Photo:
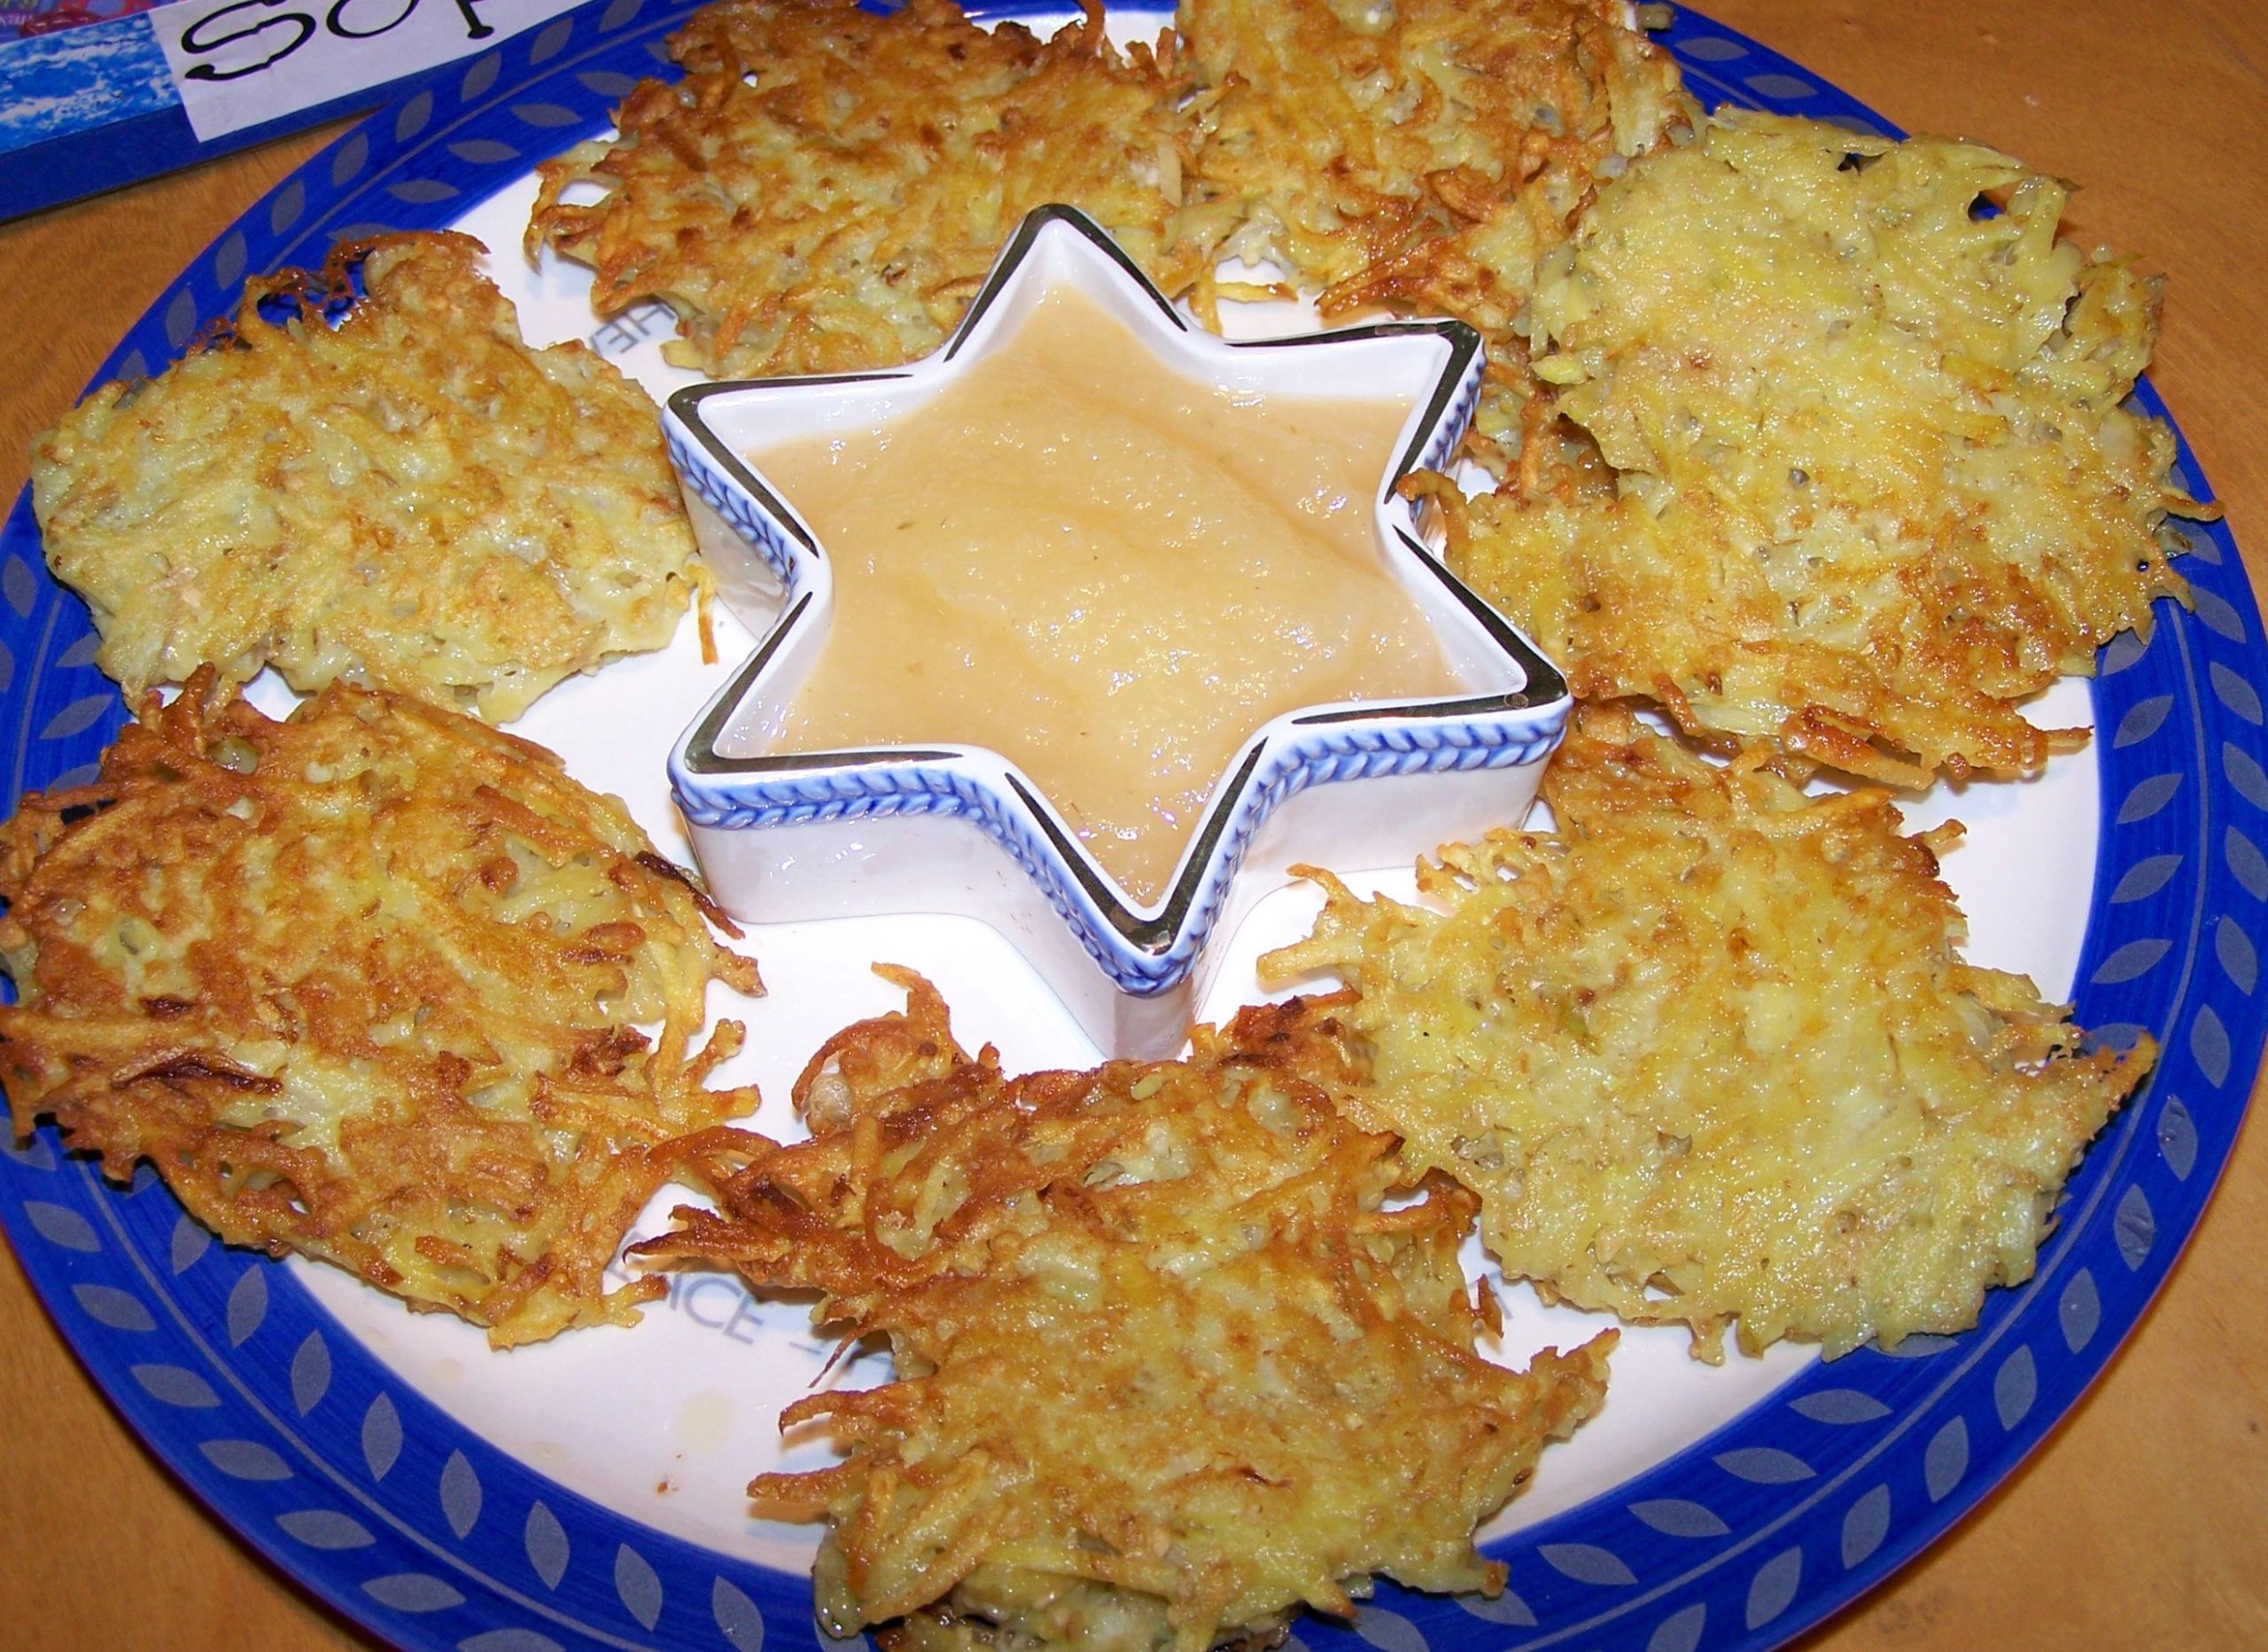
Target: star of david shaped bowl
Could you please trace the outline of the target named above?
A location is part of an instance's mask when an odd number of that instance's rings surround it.
[[[1228,342],[1199,329],[1152,286],[1097,223],[1057,205],[1033,212],[1009,241],[950,341],[936,354],[897,370],[695,385],[671,397],[663,423],[702,547],[726,604],[762,640],[672,748],[670,779],[711,892],[734,916],[761,923],[894,912],[946,912],[980,918],[1017,943],[1107,1055],[1164,1056],[1182,1044],[1210,937],[1229,935],[1247,909],[1304,861],[1352,873],[1404,865],[1438,844],[1522,818],[1571,706],[1562,675],[1433,554],[1394,485],[1412,469],[1448,467],[1472,417],[1484,368],[1478,335],[1456,321],[1393,321],[1279,339]],[[1295,709],[1251,730],[1211,793],[1169,884],[1155,901],[1138,904],[1101,868],[1056,807],[1015,764],[977,746],[926,745],[796,754],[769,749],[770,729],[816,661],[834,613],[834,579],[824,546],[743,455],[827,428],[865,428],[909,414],[1014,331],[1047,291],[1073,283],[1178,374],[1250,393],[1401,400],[1410,410],[1374,500],[1385,565],[1430,626],[1462,691],[1451,699],[1348,702]]]

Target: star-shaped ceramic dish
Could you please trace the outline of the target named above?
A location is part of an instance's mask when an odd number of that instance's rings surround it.
[[[1478,337],[1460,322],[1394,321],[1273,340],[1225,342],[1196,327],[1157,291],[1094,221],[1069,207],[1047,206],[1023,221],[945,347],[902,370],[696,385],[671,397],[664,423],[704,552],[727,606],[760,634],[761,642],[672,750],[672,784],[712,893],[734,916],[770,922],[885,912],[954,912],[982,919],[1014,940],[1108,1055],[1159,1056],[1180,1046],[1210,937],[1230,935],[1245,911],[1303,861],[1352,872],[1402,865],[1437,844],[1522,818],[1571,705],[1559,671],[1445,568],[1424,543],[1394,485],[1411,469],[1448,465],[1472,416],[1483,368]],[[1178,374],[1264,395],[1378,398],[1407,405],[1402,436],[1375,498],[1385,566],[1414,601],[1464,692],[1451,699],[1332,704],[1290,710],[1250,732],[1212,792],[1169,885],[1153,904],[1138,904],[1116,885],[1027,775],[993,751],[950,744],[796,754],[765,749],[775,716],[814,664],[833,617],[833,576],[824,547],[744,455],[816,430],[904,418],[1015,331],[1045,291],[1074,284]]]

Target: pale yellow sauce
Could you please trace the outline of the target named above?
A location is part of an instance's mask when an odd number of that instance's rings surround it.
[[[1105,870],[1138,901],[1163,889],[1206,799],[1245,738],[1272,716],[1323,702],[1445,695],[1459,686],[1415,602],[1383,570],[1372,504],[1406,410],[1378,400],[1239,396],[1174,373],[1084,294],[1054,289],[1010,339],[935,398],[897,422],[761,449],[751,460],[811,526],[834,566],[836,612],[819,663],[787,710],[773,749],[798,752],[928,741],[986,746],[1020,765],[1072,824]]]

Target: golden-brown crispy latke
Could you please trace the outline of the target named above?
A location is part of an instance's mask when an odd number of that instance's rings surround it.
[[[400,235],[337,247],[321,274],[291,271],[248,283],[238,318],[155,379],[99,389],[34,446],[34,493],[50,568],[89,601],[103,640],[97,661],[136,701],[151,685],[182,682],[206,663],[233,684],[273,663],[296,689],[310,693],[341,677],[508,721],[562,678],[671,640],[692,590],[707,586],[650,402],[636,385],[579,343],[533,350],[521,340],[514,308],[478,269],[479,244],[464,236]],[[368,295],[327,328],[321,306],[341,297],[358,258]],[[294,313],[279,323],[260,314],[262,299],[292,300]]]
[[[1267,980],[1329,968],[1361,995],[1333,1012],[1371,1053],[1373,1078],[1341,1094],[1358,1120],[1402,1132],[1415,1163],[1450,1171],[1481,1194],[1483,1237],[1511,1276],[1532,1278],[1545,1295],[1642,1322],[1687,1322],[1701,1358],[1717,1360],[1729,1320],[1751,1353],[1784,1336],[1823,1341],[1829,1353],[1971,1325],[1986,1287],[2028,1278],[2055,1193],[2085,1144],[2148,1070],[2155,1051],[2075,1053],[2080,1034],[2022,977],[1967,966],[1954,950],[1964,927],[1935,860],[1958,826],[1907,839],[1884,791],[1809,798],[1750,753],[1718,769],[1612,709],[1584,711],[1545,781],[1557,834],[1500,832],[1420,866],[1420,888],[1441,910],[1359,900],[1323,873],[1329,904],[1312,936],[1262,961]]]
[[[118,1179],[148,1159],[193,1214],[230,1242],[330,1260],[416,1306],[456,1312],[504,1347],[592,1322],[629,1323],[660,1280],[609,1291],[601,1276],[636,1212],[668,1180],[706,1185],[733,1158],[738,1133],[710,1127],[754,1108],[753,1092],[706,1090],[704,1075],[742,1042],[729,1021],[695,1053],[709,982],[760,991],[754,966],[711,938],[714,909],[651,845],[617,801],[585,791],[549,753],[453,712],[338,684],[279,724],[215,690],[209,669],[168,707],[151,700],[106,754],[95,784],[27,798],[0,835],[0,953],[23,1001],[0,1010],[0,1069],[19,1136],[46,1114]]]
[[[1205,116],[1207,136],[1184,175],[1191,206],[1176,225],[1251,262],[1271,262],[1319,298],[1326,318],[1382,305],[1402,314],[1451,314],[1472,323],[1487,340],[1490,379],[1476,423],[1474,447],[1499,469],[1518,452],[1534,382],[1528,373],[1525,313],[1540,258],[1563,243],[1599,182],[1697,119],[1673,60],[1630,27],[1623,0],[1408,0],[1367,7],[1324,0],[1182,0],[1177,20],[1213,101]]]
[[[1091,213],[1169,291],[1180,291],[1211,266],[1210,253],[1186,236],[1167,237],[1196,119],[1189,83],[1171,59],[1138,46],[1122,57],[1104,36],[1099,0],[1089,0],[1088,18],[1041,45],[1020,25],[979,29],[949,0],[916,0],[884,16],[846,0],[732,0],[698,11],[668,43],[683,81],[640,82],[616,113],[619,136],[586,143],[540,167],[541,187],[526,239],[531,257],[543,244],[598,272],[592,302],[603,314],[650,296],[675,307],[685,338],[666,352],[672,361],[723,376],[850,370],[897,363],[928,353],[944,339],[1015,224],[1034,206],[1064,201]],[[576,184],[605,191],[595,204],[567,200]]]
[[[1417,1176],[1387,1137],[1349,1126],[1303,1074],[1347,1072],[1344,1051],[1323,1011],[1247,1010],[1225,1032],[1200,1031],[1192,1059],[1004,1078],[990,1049],[972,1060],[953,1043],[943,1002],[918,976],[883,970],[909,990],[908,1011],[852,1027],[822,1048],[796,1085],[813,1139],[763,1157],[723,1188],[721,1214],[680,1209],[681,1230],[639,1251],[729,1262],[757,1284],[818,1288],[820,1321],[891,1338],[898,1380],[862,1392],[819,1392],[787,1409],[782,1427],[825,1416],[853,1454],[835,1469],[757,1478],[752,1496],[822,1505],[831,1524],[815,1572],[819,1616],[835,1634],[898,1618],[884,1645],[923,1648],[999,1644],[1202,1650],[1223,1639],[1267,1636],[1302,1602],[1344,1615],[1375,1572],[1428,1589],[1495,1591],[1504,1572],[1472,1550],[1472,1531],[1526,1479],[1545,1439],[1568,1434],[1601,1400],[1611,1335],[1515,1375],[1472,1353],[1482,1310],[1468,1299],[1456,1256],[1476,1202],[1444,1175]]]
[[[1759,739],[1890,784],[1925,785],[1936,772],[2031,773],[2078,739],[2034,728],[2016,703],[2064,673],[2091,672],[2095,648],[2125,628],[2148,629],[2153,598],[2185,593],[2158,535],[2167,511],[2203,515],[2170,480],[2171,432],[2120,406],[2150,353],[2157,284],[2055,237],[2067,188],[1987,148],[1928,137],[1896,143],[1814,122],[1728,112],[1697,143],[1643,159],[1598,197],[1571,245],[1550,258],[1534,306],[1541,374],[1619,476],[1612,488],[1508,491],[1449,512],[1458,568],[1565,665],[1580,696],[1652,696],[1689,732]],[[1980,218],[1971,206],[1989,193],[2007,210]]]

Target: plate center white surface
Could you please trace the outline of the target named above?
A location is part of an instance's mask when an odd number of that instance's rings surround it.
[[[819,1531],[753,1519],[742,1489],[757,1472],[825,1465],[835,1455],[822,1433],[781,1444],[776,1414],[819,1379],[829,1350],[811,1332],[805,1302],[757,1299],[725,1276],[681,1273],[637,1329],[579,1331],[533,1348],[493,1353],[478,1330],[440,1315],[415,1315],[336,1270],[295,1262],[297,1276],[346,1330],[408,1384],[472,1431],[572,1490],[665,1532],[785,1570],[806,1567]],[[748,1022],[749,1050],[718,1074],[719,1083],[759,1083],[765,1097],[757,1128],[798,1136],[788,1105],[790,1082],[819,1043],[850,1020],[897,1007],[900,995],[870,973],[878,959],[915,967],[941,987],[963,1044],[997,1043],[1010,1071],[1092,1063],[1095,1049],[1008,940],[974,920],[929,916],[756,927],[748,936],[770,995],[750,1003],[714,989],[711,1010]],[[1907,809],[1915,828],[1959,818],[1969,833],[1943,869],[1969,919],[1971,961],[2028,973],[2051,998],[2069,996],[2089,911],[2098,820],[2098,774],[2091,750],[2057,761],[2039,780],[1937,787]],[[1550,1449],[1532,1485],[1488,1531],[1529,1524],[1606,1491],[1739,1415],[1816,1358],[1815,1349],[1788,1346],[1712,1369],[1689,1359],[1683,1330],[1625,1329],[1605,1408],[1572,1442]],[[511,727],[559,752],[579,780],[623,798],[665,855],[691,860],[663,772],[668,745],[744,656],[751,637],[719,609],[717,663],[703,666],[689,622],[671,648],[562,684]],[[659,397],[697,378],[661,361],[671,318],[656,306],[603,324],[588,309],[589,274],[551,259],[532,269],[517,253],[535,188],[531,177],[492,197],[457,224],[492,248],[490,266],[533,343],[584,337]],[[1293,888],[1265,899],[1231,938],[1202,1014],[1214,1020],[1261,996],[1251,966],[1261,951],[1301,935],[1319,903],[1312,890]],[[1525,1286],[1504,1291],[1508,1324],[1500,1356],[1519,1364],[1542,1346],[1571,1346],[1611,1325],[1607,1317],[1542,1306]],[[2035,721],[2062,727],[2092,724],[2088,686],[2071,679],[2031,708]],[[858,1386],[887,1376],[886,1361],[867,1356],[839,1366],[825,1381]],[[660,1231],[681,1194],[668,1191],[647,1211],[639,1231]],[[1413,886],[1407,873],[1369,884],[1407,899]]]

